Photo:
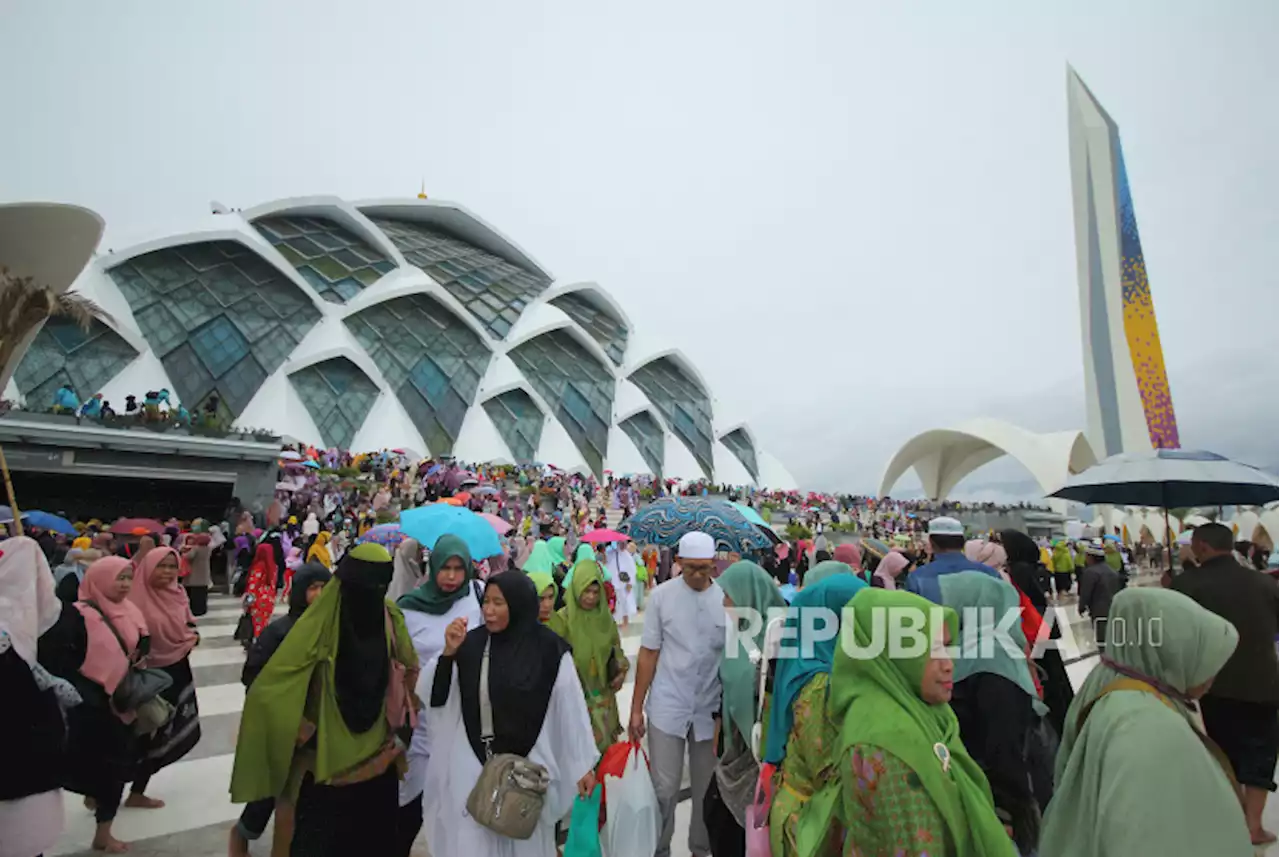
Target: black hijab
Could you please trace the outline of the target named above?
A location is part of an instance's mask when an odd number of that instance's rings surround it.
[[[320,562],[312,561],[303,564],[294,572],[289,597],[289,606],[288,615],[296,619],[301,616],[308,606],[306,595],[309,587],[316,583],[327,583],[332,577],[331,573]]]
[[[390,669],[386,623],[386,594],[394,568],[389,553],[378,544],[358,545],[346,554],[335,573],[340,585],[339,642],[334,671],[336,702],[348,728],[356,734],[368,731],[382,714]]]
[[[531,751],[542,729],[563,656],[571,648],[565,641],[538,621],[539,599],[535,584],[525,573],[507,572],[495,575],[487,581],[486,598],[496,588],[508,604],[509,622],[505,630],[491,635],[483,624],[468,633],[456,656],[463,719],[469,741],[480,762],[487,758],[480,739],[479,684],[481,665],[486,643],[490,644],[489,689],[494,729],[493,754],[512,753],[524,756]]]
[[[1024,593],[1043,617],[1048,605],[1043,582],[1040,571],[1040,550],[1029,536],[1017,530],[1010,529],[1000,532],[1001,543],[1005,550],[1008,561],[1007,568],[1010,578],[1018,589]]]

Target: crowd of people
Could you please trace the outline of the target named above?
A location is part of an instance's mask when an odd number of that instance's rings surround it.
[[[1261,821],[1277,758],[1277,587],[1273,578],[1241,563],[1229,529],[1212,523],[1194,531],[1184,568],[1162,586],[1127,586],[1134,559],[1111,539],[1038,543],[1017,529],[975,536],[943,508],[839,499],[818,510],[816,538],[783,542],[745,557],[692,530],[673,545],[591,544],[590,534],[654,495],[726,491],[639,478],[596,480],[543,467],[467,467],[455,462],[414,462],[395,450],[362,457],[302,448],[285,460],[279,497],[261,514],[232,509],[221,522],[169,520],[159,530],[114,534],[93,520],[71,541],[43,533],[0,541],[0,664],[3,758],[13,763],[0,796],[0,856],[34,857],[51,847],[63,822],[63,791],[81,796],[98,821],[91,847],[113,854],[129,849],[111,830],[120,805],[162,811],[164,797],[147,793],[152,775],[188,754],[202,735],[191,658],[211,586],[242,596],[245,698],[229,791],[244,810],[230,833],[229,855],[243,857],[275,817],[272,854],[406,856],[423,831],[431,854],[555,855],[576,800],[593,794],[601,761],[621,741],[644,745],[658,811],[657,857],[669,855],[687,763],[692,813],[687,843],[694,855],[745,855],[747,839],[763,832],[773,855],[973,855],[1244,854],[1273,838]],[[463,538],[379,543],[374,530],[417,504],[447,502],[494,515],[510,526],[495,555],[474,557]],[[1080,611],[1092,621],[1101,658],[1078,693],[1052,641],[1061,631],[1049,613],[1073,592]],[[484,811],[483,791],[502,782],[532,812],[525,830]],[[874,645],[887,615],[921,632],[925,644],[909,650]],[[753,508],[780,503],[805,516],[816,508],[808,498],[737,492]],[[842,514],[864,526],[868,511],[888,540],[836,538]],[[623,634],[643,607],[644,621],[634,665],[622,647]],[[1007,632],[1015,648],[968,644]],[[633,679],[630,707],[619,707],[619,691]]]

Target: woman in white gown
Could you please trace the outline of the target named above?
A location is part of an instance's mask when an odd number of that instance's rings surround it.
[[[430,706],[427,711],[434,750],[427,767],[426,793],[432,795],[424,817],[430,854],[464,857],[547,857],[556,853],[555,824],[567,815],[576,796],[589,794],[595,783],[593,768],[598,757],[582,689],[567,643],[538,621],[539,597],[528,575],[508,572],[487,581],[483,605],[483,625],[468,632],[466,619],[454,619],[445,630],[444,648],[434,665],[429,663],[420,682],[420,695],[430,681]],[[466,812],[466,799],[480,775],[485,751],[480,739],[479,686],[481,659],[489,644],[489,686],[494,732],[491,753],[515,753],[547,768],[550,781],[537,828],[527,841],[502,836],[476,824]]]
[[[628,627],[630,617],[637,615],[636,588],[638,584],[635,556],[626,548],[621,548],[616,544],[611,544],[607,552],[605,566],[611,572],[616,594],[614,619],[624,629]]]
[[[483,622],[470,553],[464,541],[454,535],[444,535],[438,539],[430,557],[428,573],[419,585],[396,600],[403,613],[406,626],[421,664],[426,664],[440,654],[445,642],[445,628],[456,619],[465,619],[470,627],[477,627]],[[425,713],[419,718],[408,753],[409,770],[399,786],[400,811],[397,822],[399,857],[408,857],[413,843],[422,825],[424,785],[431,744],[429,718]],[[400,575],[402,557],[397,551],[396,567]]]

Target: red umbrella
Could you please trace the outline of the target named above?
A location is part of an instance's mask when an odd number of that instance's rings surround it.
[[[157,520],[144,518],[120,518],[110,528],[111,533],[122,535],[134,534],[136,530],[142,530],[147,533],[162,533],[165,527]]]
[[[588,543],[623,542],[629,541],[630,537],[626,535],[610,529],[603,528],[594,530],[582,536],[580,541]]]

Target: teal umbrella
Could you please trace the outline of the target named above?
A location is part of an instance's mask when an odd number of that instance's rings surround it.
[[[768,524],[758,512],[749,506],[731,501],[730,505],[736,509],[750,522],[758,526],[768,526]]]

